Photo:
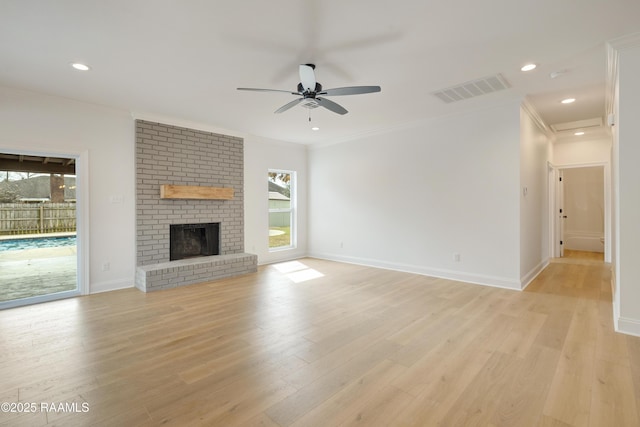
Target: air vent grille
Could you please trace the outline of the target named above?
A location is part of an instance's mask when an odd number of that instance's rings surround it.
[[[431,93],[436,97],[446,103],[456,102],[506,89],[510,88],[509,84],[500,73],[495,75],[467,82],[454,86],[433,92]]]

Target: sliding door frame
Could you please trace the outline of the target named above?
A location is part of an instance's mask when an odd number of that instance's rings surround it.
[[[45,302],[89,294],[89,280],[90,276],[89,261],[89,168],[89,156],[88,151],[74,152],[61,152],[22,150],[0,148],[1,152],[28,156],[57,157],[75,159],[76,167],[76,242],[77,246],[76,255],[76,282],[77,286],[75,290],[0,302],[0,309],[3,309]]]

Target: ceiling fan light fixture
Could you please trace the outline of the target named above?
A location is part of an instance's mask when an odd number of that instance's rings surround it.
[[[521,71],[525,72],[534,70],[537,66],[537,65],[533,63],[529,63],[521,67]]]

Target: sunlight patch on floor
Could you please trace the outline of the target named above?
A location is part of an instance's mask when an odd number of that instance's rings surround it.
[[[310,268],[301,262],[297,261],[290,261],[288,262],[279,263],[273,265],[275,269],[282,273],[286,274],[292,272]]]
[[[288,262],[274,264],[273,267],[280,272],[286,275],[286,277],[296,283],[300,283],[322,277],[325,275],[318,271],[309,267],[303,263],[298,261],[290,261]]]
[[[287,275],[287,277],[296,283],[300,283],[303,282],[322,277],[324,277],[324,275],[316,270],[309,268],[309,269],[298,271]]]

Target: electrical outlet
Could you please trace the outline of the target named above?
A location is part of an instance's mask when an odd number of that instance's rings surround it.
[[[461,262],[461,254],[457,253],[455,253],[454,252],[453,257],[454,262]]]
[[[110,262],[104,262],[102,265],[102,271],[106,271],[105,272],[110,270]]]
[[[344,248],[344,244],[341,240],[340,244],[340,248]]]

